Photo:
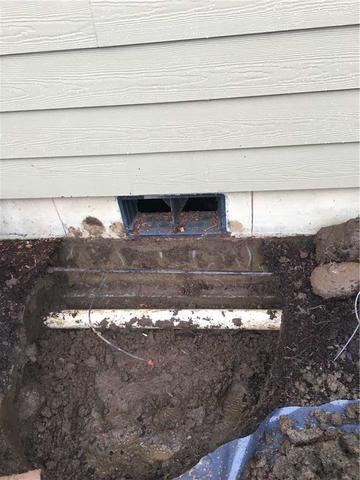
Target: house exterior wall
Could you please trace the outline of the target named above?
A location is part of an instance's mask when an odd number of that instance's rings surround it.
[[[115,199],[116,195],[152,195],[206,193],[225,193],[227,197],[228,227],[234,235],[251,235],[312,233],[314,225],[323,226],[334,216],[342,219],[346,212],[353,216],[359,182],[358,117],[359,4],[349,0],[318,0],[283,2],[272,0],[199,0],[156,0],[140,2],[63,0],[41,1],[0,0],[1,18],[0,52],[1,86],[0,111],[1,133],[0,183],[1,235],[6,239],[18,234],[29,237],[60,236],[78,233],[91,234],[81,226],[87,216],[102,217],[104,236],[119,235],[121,218]],[[297,208],[310,194],[325,204],[320,213],[311,207]],[[286,227],[286,211],[300,211],[291,226]],[[313,217],[301,221],[305,213]]]

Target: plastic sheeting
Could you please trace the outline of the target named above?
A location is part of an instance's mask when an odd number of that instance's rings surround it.
[[[352,403],[359,403],[359,401],[339,400],[324,405],[311,407],[286,407],[277,409],[270,414],[259,426],[257,430],[249,436],[234,440],[223,445],[211,453],[202,458],[191,470],[174,480],[239,480],[247,464],[257,450],[264,450],[269,449],[269,444],[265,445],[262,434],[267,433],[271,434],[273,439],[272,450],[280,446],[279,441],[282,435],[279,429],[279,417],[282,415],[287,415],[292,419],[295,428],[304,428],[305,421],[316,425],[316,419],[309,414],[315,410],[320,410],[332,413],[338,412],[344,413],[346,406]],[[352,432],[360,432],[359,424],[347,424],[340,426],[336,426],[336,428]]]

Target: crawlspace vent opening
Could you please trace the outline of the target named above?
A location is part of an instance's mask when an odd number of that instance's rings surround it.
[[[194,236],[213,235],[226,231],[225,206],[224,196],[220,194],[208,194],[210,195],[172,196],[157,197],[152,196],[118,197],[118,201],[127,234],[133,236],[183,236],[190,235]]]

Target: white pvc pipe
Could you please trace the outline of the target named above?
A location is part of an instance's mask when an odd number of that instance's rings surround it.
[[[180,310],[158,309],[117,309],[113,310],[95,309],[91,311],[91,326],[89,322],[89,310],[64,310],[58,313],[49,314],[44,324],[50,328],[67,329],[83,329],[92,327],[96,328],[127,327],[148,329],[155,328],[171,328],[220,329],[270,330],[280,330],[282,310],[238,309],[186,309]]]

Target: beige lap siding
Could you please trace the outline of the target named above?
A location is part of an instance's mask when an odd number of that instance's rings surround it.
[[[298,190],[302,189],[349,188],[358,185],[359,172],[358,143],[335,144],[205,151],[189,152],[155,153],[147,154],[34,158],[1,160],[1,172],[8,180],[1,184],[1,198],[31,198],[35,193],[33,188],[36,184],[36,198],[59,197],[70,197],[120,195],[156,195],[235,192],[239,191]]]
[[[227,210],[233,233],[243,235],[310,233],[317,227],[353,214],[359,167],[358,134],[359,126],[358,3],[350,0],[316,0],[281,2],[274,0],[151,0],[142,2],[43,0],[0,0],[1,18],[1,96],[0,191],[3,235],[68,235],[72,227],[81,229],[83,219],[92,214],[104,223],[104,236],[116,235],[110,226],[121,221],[116,195],[216,193],[227,193]],[[311,197],[320,203],[318,209],[300,206],[311,202]],[[285,224],[287,211],[294,212],[294,223]],[[274,218],[274,226],[269,225],[265,218]],[[102,209],[111,204],[106,215]]]
[[[0,0],[0,52],[4,54],[49,51],[95,47],[160,42],[187,39],[217,37],[313,28],[321,27],[347,25],[358,23],[359,3],[353,0],[297,0],[286,2],[274,0],[177,0],[121,1],[117,0]]]
[[[2,157],[7,158],[24,158],[163,152],[247,148],[351,142],[358,140],[359,121],[358,114],[358,96],[355,90],[271,96],[221,100],[111,107],[2,113]]]
[[[208,39],[202,40],[98,49],[90,49],[0,57],[0,67],[3,74],[0,107],[2,111],[87,107],[215,99],[222,98],[258,96],[356,88],[358,84],[358,26],[309,30]]]

